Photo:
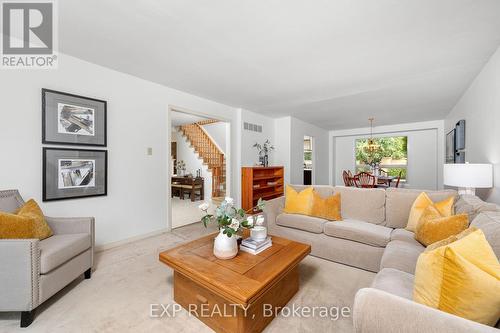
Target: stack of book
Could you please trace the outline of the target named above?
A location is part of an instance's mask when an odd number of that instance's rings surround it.
[[[271,237],[268,237],[264,240],[260,241],[256,241],[249,237],[243,240],[240,247],[240,250],[256,255],[257,254],[272,246],[272,242]]]

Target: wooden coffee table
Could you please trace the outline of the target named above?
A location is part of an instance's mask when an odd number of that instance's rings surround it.
[[[298,265],[302,259],[308,255],[311,249],[309,245],[304,244],[271,235],[274,245],[257,255],[240,251],[235,258],[228,260],[217,259],[213,254],[213,240],[217,234],[212,234],[164,252],[160,253],[159,260],[174,269],[174,300],[184,308],[214,330],[218,332],[260,332],[266,327],[299,289],[299,274]]]

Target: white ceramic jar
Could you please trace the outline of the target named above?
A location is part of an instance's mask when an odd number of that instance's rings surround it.
[[[214,256],[220,259],[229,259],[233,258],[237,255],[238,251],[237,237],[234,235],[231,237],[226,236],[228,235],[223,234],[223,230],[221,229],[214,242]]]
[[[267,237],[267,228],[263,226],[256,226],[251,229],[250,230],[250,236],[253,240],[258,241],[262,241],[266,239]]]

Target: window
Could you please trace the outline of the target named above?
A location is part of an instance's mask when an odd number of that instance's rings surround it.
[[[357,139],[356,142],[355,152],[356,156],[356,172],[365,171],[371,172],[374,167],[379,169],[391,176],[398,177],[401,171],[401,180],[405,181],[407,177],[407,136],[400,136],[398,137],[386,137],[374,138],[374,142],[378,145],[379,148],[376,152],[372,153],[367,152],[365,148],[368,143],[368,139]]]
[[[309,136],[304,136],[304,150],[303,155],[304,153],[303,164],[303,185],[312,185],[313,183],[312,179],[313,177],[313,138]]]
[[[312,143],[312,137],[306,136],[304,136],[304,169],[312,169],[312,162],[313,164],[312,157],[313,146]]]

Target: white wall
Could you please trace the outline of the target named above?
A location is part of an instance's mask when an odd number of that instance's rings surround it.
[[[203,161],[195,151],[195,150],[187,140],[187,138],[174,128],[172,128],[172,135],[173,139],[177,144],[177,161],[184,161],[186,165],[186,173],[190,173],[195,176],[196,174],[196,170],[201,169],[202,171],[202,177],[204,177],[204,198],[207,202],[211,200],[212,188],[212,174],[208,169],[207,165],[203,164]]]
[[[303,184],[303,169],[304,153],[303,149],[304,145],[304,136],[309,136],[313,137],[313,184],[320,185],[324,185],[329,183],[329,140],[328,131],[300,120],[292,117],[291,120],[291,138],[290,142],[291,146],[290,167],[290,182],[293,184]]]
[[[207,124],[202,126],[206,133],[223,153],[225,154],[227,150],[227,144],[226,135],[229,129],[229,124],[225,122],[215,122],[217,123]]]
[[[494,188],[478,190],[477,192],[483,199],[500,204],[500,48],[499,48],[474,81],[450,113],[445,120],[445,128],[447,133],[452,129],[457,121],[462,119],[466,119],[466,161],[473,163],[492,163],[494,167]]]
[[[290,179],[291,171],[290,173],[291,159],[291,117],[285,117],[279,118],[274,120],[274,137],[275,145],[276,149],[274,153],[274,161],[276,165],[280,165],[284,166],[284,179],[285,183],[290,183]]]
[[[0,75],[0,120],[0,184],[1,188],[18,188],[25,198],[36,198],[47,215],[60,216],[96,216],[96,243],[101,245],[168,228],[171,224],[167,221],[168,185],[169,138],[170,134],[168,107],[174,106],[196,111],[209,117],[225,119],[231,123],[231,142],[238,142],[241,135],[238,110],[233,108],[169,88],[62,54],[60,54],[58,70],[14,70],[2,71]],[[108,101],[108,148],[109,153],[108,184],[108,196],[102,197],[79,199],[42,203],[41,88],[47,88],[92,97]],[[239,201],[240,162],[236,158],[230,166],[232,171],[231,194]],[[238,146],[230,144],[231,156],[237,156]],[[147,156],[147,147],[153,147],[153,156]]]
[[[444,156],[443,121],[433,121],[429,122],[412,123],[386,126],[375,127],[373,132],[375,137],[388,136],[408,136],[408,158],[407,183],[404,187],[422,189],[437,189],[442,188],[442,171],[444,160]],[[332,157],[331,178],[334,185],[343,185],[342,170],[351,170],[353,173],[355,169],[355,143],[356,139],[365,138],[369,137],[370,128],[360,128],[347,130],[331,131],[330,136],[332,140]]]
[[[293,117],[284,117],[275,120],[275,137],[276,147],[275,160],[276,164],[285,165],[285,182],[295,184],[303,184],[303,145],[304,136],[309,136],[313,137],[313,166],[314,170],[313,175],[313,184],[329,184],[329,148],[328,131],[300,120]]]
[[[267,139],[275,146],[276,146],[274,134],[275,130],[274,124],[275,120],[271,118],[243,109],[241,123],[241,160],[242,166],[252,166],[259,162],[258,150],[252,146],[257,142],[263,144]],[[262,126],[262,133],[246,130],[242,127],[244,122],[260,125]],[[276,165],[274,157],[277,151],[271,151],[269,154],[269,165]]]

